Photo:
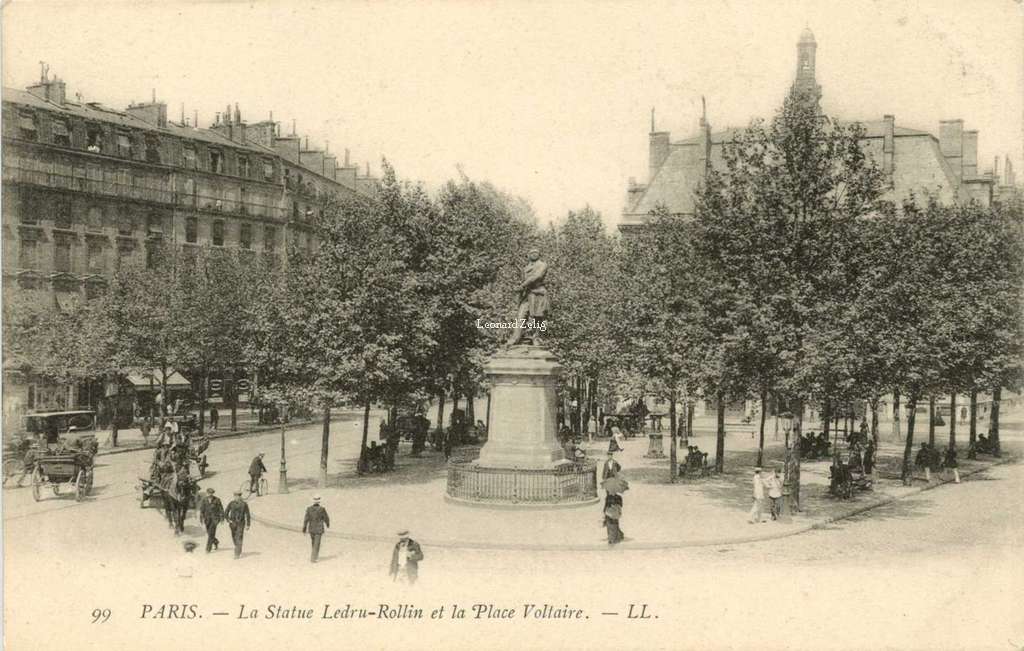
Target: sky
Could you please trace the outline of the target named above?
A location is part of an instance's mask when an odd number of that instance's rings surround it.
[[[588,205],[600,211],[611,229],[619,221],[629,177],[646,182],[651,108],[659,130],[671,130],[673,141],[695,135],[704,95],[712,128],[746,125],[752,117],[770,117],[780,105],[795,73],[798,34],[808,26],[817,39],[817,73],[824,111],[839,118],[872,120],[894,113],[897,125],[936,132],[941,119],[963,118],[964,128],[979,130],[979,170],[991,168],[994,156],[1007,156],[1024,176],[1024,12],[1020,0],[835,1],[539,2],[531,1],[335,2],[61,2],[10,0],[3,7],[3,85],[20,89],[38,80],[40,60],[67,83],[69,95],[119,108],[152,96],[167,102],[170,119],[197,114],[204,127],[228,104],[238,103],[245,121],[275,118],[288,133],[294,119],[300,134],[340,155],[348,147],[353,161],[377,174],[385,156],[400,176],[435,188],[461,171],[528,199],[542,223]]]

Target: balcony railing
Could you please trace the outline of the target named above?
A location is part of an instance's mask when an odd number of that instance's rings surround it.
[[[227,213],[233,215],[283,219],[286,213],[283,209],[277,206],[185,193],[164,189],[119,183],[46,171],[28,169],[8,165],[3,168],[3,181],[35,185],[56,189],[88,193],[105,196],[166,204],[193,209]]]
[[[568,463],[552,469],[491,468],[478,466],[474,463],[449,463],[448,468],[447,493],[452,498],[475,502],[506,503],[528,505],[542,505],[586,503],[597,499],[596,468],[591,464]]]

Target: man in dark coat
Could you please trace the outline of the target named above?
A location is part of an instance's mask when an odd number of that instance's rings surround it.
[[[402,581],[413,585],[418,578],[418,562],[423,560],[423,554],[419,544],[409,537],[409,530],[403,530],[397,533],[400,539],[394,548],[390,566],[390,574],[395,581]]]
[[[313,563],[317,563],[322,536],[326,527],[330,527],[330,521],[327,511],[320,504],[321,497],[316,495],[313,499],[313,504],[306,509],[303,525],[303,533],[309,533],[311,537],[312,548],[310,560]]]
[[[251,481],[249,490],[250,494],[257,492],[259,481],[263,473],[268,471],[264,465],[262,460],[264,456],[263,451],[254,457],[249,467],[248,472]]]
[[[206,529],[208,537],[206,548],[207,553],[219,547],[219,541],[216,536],[216,532],[220,521],[224,519],[224,509],[221,500],[215,496],[215,489],[209,488],[206,495],[201,502],[199,515],[200,521]]]
[[[210,421],[211,429],[215,431],[217,430],[219,421],[219,413],[216,407],[211,407],[209,417],[210,415]]]
[[[621,467],[619,463],[614,460],[614,456],[612,452],[608,452],[607,459],[602,468],[602,481],[615,476],[621,471]]]
[[[228,522],[232,535],[234,546],[234,558],[237,559],[241,556],[243,543],[244,531],[251,526],[251,514],[248,505],[241,497],[241,491],[234,491],[234,498],[229,504],[226,510],[225,518]]]

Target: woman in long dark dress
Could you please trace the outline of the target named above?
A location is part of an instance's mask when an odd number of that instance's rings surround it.
[[[607,493],[604,506],[604,519],[603,523],[607,531],[609,545],[613,545],[620,542],[624,539],[624,535],[620,527],[620,521],[622,513],[623,501],[622,496],[617,494]]]

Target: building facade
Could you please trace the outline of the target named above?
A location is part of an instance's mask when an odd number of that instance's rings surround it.
[[[1008,168],[1005,183],[1000,183],[997,170],[978,173],[978,131],[965,129],[962,118],[940,122],[937,136],[924,131],[898,126],[893,115],[884,115],[881,120],[860,121],[865,131],[861,147],[885,171],[891,182],[887,199],[900,202],[910,197],[934,197],[941,202],[947,203],[976,200],[986,206],[999,194],[1000,188],[1013,185],[1012,168]],[[742,130],[732,129],[714,132],[705,116],[701,116],[697,136],[673,142],[669,132],[656,130],[652,120],[649,150],[649,168],[646,184],[630,178],[621,227],[624,232],[646,223],[652,210],[662,205],[675,214],[693,214],[696,192],[707,168],[724,168],[723,149]],[[820,100],[821,92],[815,74],[817,44],[810,30],[804,30],[797,43],[797,68],[793,86]]]
[[[44,70],[39,82],[23,90],[4,88],[2,106],[2,194],[3,292],[6,305],[14,298],[68,309],[103,292],[112,273],[124,263],[149,264],[159,246],[232,248],[279,260],[288,245],[311,250],[315,245],[314,219],[324,196],[375,201],[378,181],[343,160],[301,141],[298,135],[281,135],[279,125],[271,119],[250,124],[242,120],[238,106],[228,108],[207,128],[168,119],[166,104],[154,100],[117,111],[94,102],[70,101],[64,81],[52,77]],[[16,359],[4,358],[4,415],[30,410],[71,408],[87,401],[71,387],[51,387],[36,383]]]

